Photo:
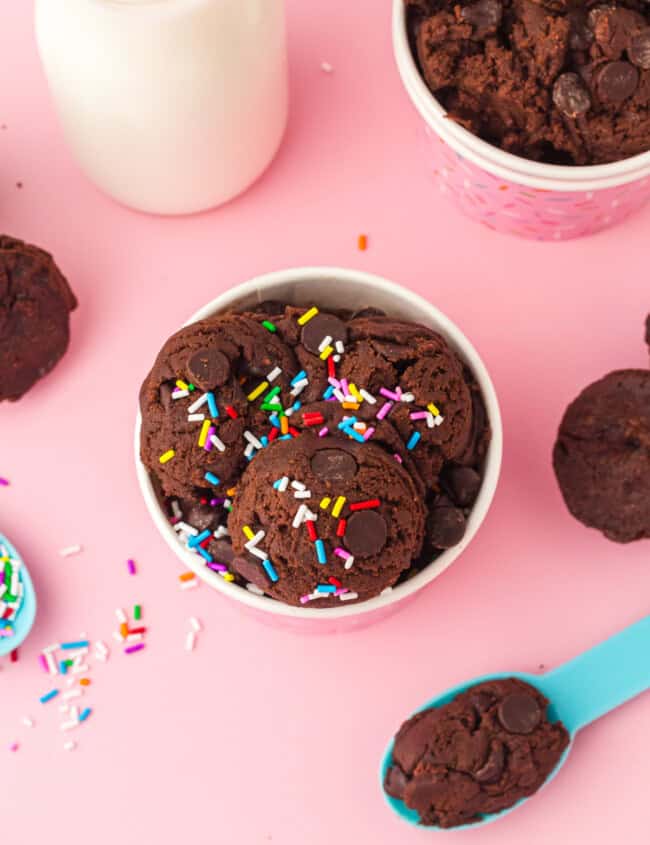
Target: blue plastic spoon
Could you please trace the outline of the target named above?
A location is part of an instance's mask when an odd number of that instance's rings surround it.
[[[650,615],[574,659],[547,673],[540,675],[510,672],[480,677],[457,686],[432,699],[416,712],[444,705],[470,687],[486,681],[505,678],[517,678],[537,688],[549,699],[548,717],[552,721],[561,720],[570,734],[571,742],[547,782],[555,776],[565,762],[578,732],[587,725],[650,688]],[[381,774],[381,788],[387,803],[400,818],[414,825],[419,825],[419,815],[401,801],[385,794],[383,785],[387,770],[391,766],[394,741],[392,739],[382,759]],[[501,818],[523,804],[526,799],[503,811],[485,816],[479,822],[450,829],[473,829]],[[431,827],[426,829],[437,830],[442,828]]]
[[[5,548],[10,557],[20,562],[19,577],[23,587],[23,599],[16,618],[13,623],[13,632],[11,636],[0,636],[0,657],[9,654],[23,642],[31,630],[36,615],[36,594],[30,576],[24,561],[15,548],[5,536],[0,533],[0,549]],[[0,572],[5,567],[0,564]]]

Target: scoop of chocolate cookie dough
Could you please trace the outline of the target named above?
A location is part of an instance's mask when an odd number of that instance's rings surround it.
[[[423,825],[448,828],[480,821],[483,815],[502,811],[536,792],[554,770],[569,742],[568,732],[560,722],[550,723],[547,714],[548,700],[534,687],[517,679],[511,678],[480,683],[458,695],[446,705],[417,713],[401,727],[395,738],[392,765],[387,772],[384,785],[386,792],[417,812]]]
[[[617,161],[650,149],[650,8],[644,0],[570,2],[566,0],[469,0],[460,4],[449,0],[406,0],[413,47],[425,81],[452,118],[478,136],[508,152],[534,160],[556,164],[592,165]]]
[[[563,497],[571,513],[584,524],[598,529],[609,539],[623,543],[650,537],[650,370],[622,370],[611,373],[589,386],[569,405],[561,423],[553,454],[553,464]]]
[[[66,280],[56,265],[51,255],[37,247],[5,235],[0,237],[0,400],[17,401],[40,379],[52,370],[66,352],[69,341],[69,314],[78,304]]]

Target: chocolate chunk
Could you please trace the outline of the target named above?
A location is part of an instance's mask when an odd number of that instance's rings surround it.
[[[301,338],[303,346],[310,352],[317,355],[320,355],[320,347],[325,338],[330,337],[331,339],[330,343],[333,347],[337,341],[347,342],[347,327],[339,318],[331,314],[321,312],[310,320],[303,326],[302,331]]]
[[[260,561],[250,558],[235,557],[232,563],[232,568],[242,577],[262,590],[266,590],[269,586],[270,582],[262,566]]]
[[[404,791],[408,781],[406,776],[399,766],[393,765],[387,770],[384,784],[384,788],[387,794],[401,801],[404,796]]]
[[[498,0],[479,0],[474,5],[465,7],[461,9],[461,17],[466,21],[471,24],[474,29],[473,38],[480,40],[491,34],[495,33],[502,19],[503,9],[502,3]]]
[[[476,499],[481,486],[481,477],[475,470],[469,467],[457,466],[452,466],[444,475],[444,480],[447,488],[455,503],[461,507],[468,507],[472,505]]]
[[[466,527],[466,519],[462,510],[451,506],[434,506],[427,519],[427,528],[429,539],[434,547],[440,549],[450,548],[460,542],[464,535]]]
[[[533,732],[541,720],[543,715],[539,706],[534,697],[525,693],[514,693],[503,699],[500,703],[497,711],[499,720],[504,729],[510,733],[519,734],[529,734]]]
[[[553,87],[552,95],[555,106],[566,116],[573,119],[587,112],[591,106],[591,100],[588,92],[579,76],[575,73],[569,72],[561,75],[557,78]]]
[[[230,374],[230,363],[227,357],[220,351],[214,348],[204,348],[193,354],[188,361],[188,374],[194,384],[204,390],[209,391],[226,383]]]
[[[638,67],[644,69],[650,69],[650,28],[646,28],[636,36],[632,40],[628,47],[628,56],[631,62]]]
[[[361,558],[370,557],[379,553],[385,546],[388,535],[387,525],[381,514],[371,510],[354,512],[347,521],[345,536],[346,546],[353,556]]]
[[[313,472],[316,476],[326,481],[343,481],[351,479],[356,475],[358,469],[357,462],[351,454],[340,449],[324,449],[319,451],[311,458],[310,465]]]
[[[495,740],[491,746],[488,758],[484,765],[474,773],[474,777],[478,782],[487,784],[496,782],[499,780],[504,768],[505,759],[504,746],[499,740]]]
[[[598,93],[603,102],[616,103],[622,102],[633,94],[637,88],[639,77],[638,71],[631,63],[624,61],[615,61],[604,66],[598,75],[597,84]]]

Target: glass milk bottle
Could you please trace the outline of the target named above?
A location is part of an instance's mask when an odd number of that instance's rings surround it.
[[[36,0],[36,33],[41,58],[66,138],[84,171],[102,189],[121,203],[144,211],[163,214],[187,214],[220,205],[243,191],[265,170],[278,148],[286,125],[288,101],[284,0]]]

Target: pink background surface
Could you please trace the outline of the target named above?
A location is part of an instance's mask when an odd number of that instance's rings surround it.
[[[13,483],[0,491],[0,526],[23,551],[37,584],[40,606],[36,627],[17,664],[3,663],[0,675],[0,816],[13,845],[52,841],[76,843],[278,843],[282,845],[423,842],[435,833],[407,828],[386,810],[375,779],[384,741],[410,711],[438,690],[481,672],[554,666],[649,611],[648,543],[619,548],[571,520],[559,498],[549,456],[560,413],[579,389],[611,368],[646,365],[641,323],[648,309],[647,240],[650,209],[610,232],[579,243],[535,244],[497,235],[459,217],[430,182],[417,138],[420,122],[402,90],[391,57],[387,0],[289,0],[293,100],[290,130],[276,164],[248,194],[224,209],[189,220],[153,219],[122,210],[99,194],[80,175],[61,139],[36,57],[31,28],[31,2],[6,3],[0,37],[0,123],[0,228],[52,249],[80,298],[70,353],[57,371],[20,403],[0,410],[0,473]],[[378,272],[427,296],[467,332],[490,368],[503,405],[506,442],[504,470],[494,507],[470,550],[405,612],[363,633],[331,638],[306,638],[262,627],[206,588],[178,591],[179,566],[149,522],[134,479],[131,442],[138,385],[161,342],[190,313],[228,286],[269,269],[316,263],[342,264]],[[644,696],[584,732],[565,770],[538,799],[490,829],[455,835],[455,841],[507,844],[645,842],[647,784],[650,779],[650,698]],[[63,752],[56,702],[44,707],[36,699],[51,685],[35,661],[40,647],[86,630],[93,637],[110,637],[115,606],[141,601],[150,630],[147,651],[129,658],[115,650],[109,663],[92,669],[91,720],[78,731],[79,750]],[[206,625],[195,653],[182,650],[189,615],[198,614]],[[84,554],[63,561],[57,550],[72,543],[83,543]],[[367,254],[356,251],[356,236],[363,231],[371,238]],[[128,577],[124,560],[137,559],[139,575]],[[38,720],[32,731],[19,724],[24,713]],[[332,76],[319,71],[322,59],[335,66]],[[13,739],[22,742],[18,754],[5,750]]]

